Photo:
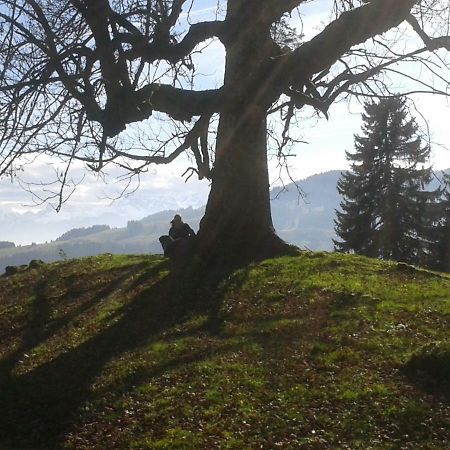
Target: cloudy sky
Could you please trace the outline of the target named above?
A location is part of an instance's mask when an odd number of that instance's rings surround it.
[[[39,199],[23,189],[26,184],[6,179],[0,180],[0,240],[10,240],[23,244],[53,239],[69,228],[97,223],[106,223],[113,226],[124,226],[129,219],[138,219],[163,209],[176,209],[189,206],[198,207],[206,202],[209,182],[199,182],[192,177],[186,184],[182,176],[187,164],[187,160],[178,160],[170,166],[155,167],[140,177],[138,190],[134,194],[113,200],[120,195],[123,184],[115,182],[116,172],[109,175],[106,183],[92,174],[86,173],[82,165],[76,166],[71,176],[75,182],[80,182],[76,190],[58,214],[49,204],[39,205]],[[297,133],[306,143],[297,145],[294,152],[296,156],[290,159],[291,173],[295,179],[301,179],[313,174],[333,169],[346,169],[347,165],[344,151],[353,149],[353,136],[360,131],[362,105],[354,103],[337,103],[331,108],[329,120],[323,119],[301,120]],[[414,96],[417,120],[421,123],[420,114],[427,119],[433,141],[432,163],[435,169],[450,168],[450,139],[448,120],[450,113],[450,101],[440,96]],[[201,75],[200,83],[219,84],[222,76],[224,55],[220,44],[215,42],[201,55],[196,56],[195,62]],[[308,4],[296,24],[308,38],[324,28],[327,17],[323,12],[329,10],[330,0],[317,0]],[[20,176],[26,182],[40,183],[52,175],[54,168],[52,160],[40,159]],[[193,21],[209,20],[215,12],[216,0],[201,0],[196,2],[196,9],[191,17]],[[272,183],[277,183],[278,173],[275,160],[270,160]],[[44,194],[37,185],[33,187],[35,191]]]

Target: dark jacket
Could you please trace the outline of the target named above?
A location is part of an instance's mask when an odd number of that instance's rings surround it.
[[[187,223],[183,223],[181,227],[177,228],[172,225],[169,231],[169,235],[173,240],[182,238],[186,239],[191,238],[195,236],[195,232],[192,229]]]

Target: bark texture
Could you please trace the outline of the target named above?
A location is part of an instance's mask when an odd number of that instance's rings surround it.
[[[221,156],[214,169],[212,186],[204,218],[201,223],[199,238],[201,253],[215,255],[219,258],[241,261],[256,259],[282,254],[290,248],[276,235],[273,227],[270,208],[269,185],[267,166],[265,112],[256,110],[246,118],[229,114],[221,119],[218,143],[224,146],[220,148]]]

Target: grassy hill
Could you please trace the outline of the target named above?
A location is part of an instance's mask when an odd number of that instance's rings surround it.
[[[346,255],[305,252],[298,256],[268,260],[233,273],[216,286],[188,279],[173,281],[166,259],[155,256],[102,256],[55,263],[0,278],[0,450],[114,449],[444,449],[450,440],[450,277],[399,264]]]

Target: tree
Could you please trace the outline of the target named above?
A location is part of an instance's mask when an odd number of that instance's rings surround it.
[[[432,57],[445,58],[450,46],[446,0],[335,0],[330,24],[306,43],[294,35],[289,19],[297,8],[301,14],[307,0],[214,0],[218,11],[216,20],[196,22],[189,13],[200,2],[193,0],[3,0],[0,10],[0,89],[1,145],[0,174],[13,175],[37,155],[46,154],[67,164],[57,175],[61,188],[53,193],[60,207],[65,198],[64,188],[70,185],[70,166],[77,161],[85,162],[87,169],[102,172],[111,165],[119,166],[134,176],[146,170],[150,164],[167,164],[187,151],[195,160],[197,177],[211,179],[211,191],[198,235],[197,251],[215,256],[228,252],[231,258],[255,258],[283,253],[290,248],[275,235],[271,219],[267,162],[267,120],[277,113],[284,122],[277,151],[282,158],[290,142],[289,127],[297,111],[308,107],[326,116],[332,102],[354,95],[390,95],[385,73],[401,75],[401,61],[423,63],[423,70],[440,77]],[[205,88],[195,76],[194,55],[212,40],[219,40],[225,52],[225,72],[222,86]],[[141,133],[154,126],[149,121],[159,115],[174,125],[173,133],[165,139],[157,135],[151,144],[142,143],[142,134],[132,133],[134,124],[141,124]],[[413,40],[414,47],[394,45],[387,31],[405,24],[420,38]],[[444,93],[422,77],[411,90]]]
[[[435,222],[433,227],[431,228],[429,236],[430,245],[429,256],[429,265],[432,269],[448,272],[450,272],[450,174],[443,174],[443,183],[442,196],[433,209]]]
[[[353,251],[367,256],[414,263],[424,263],[428,250],[428,234],[432,224],[431,209],[440,194],[439,190],[430,192],[425,189],[432,179],[431,167],[426,165],[429,160],[430,150],[429,145],[423,145],[414,119],[408,119],[406,100],[400,97],[394,97],[366,103],[363,118],[363,135],[355,137],[355,154],[346,153],[351,164],[351,172],[344,173],[338,183],[338,192],[345,197],[341,204],[342,212],[337,211],[336,231],[342,242],[334,241],[336,249],[340,251]]]

